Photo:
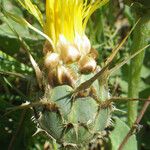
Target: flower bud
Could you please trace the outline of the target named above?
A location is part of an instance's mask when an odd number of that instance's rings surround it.
[[[67,68],[63,66],[57,66],[57,68],[49,72],[48,77],[49,81],[51,86],[63,85],[64,84],[74,87],[75,81],[76,81],[76,77],[73,73],[72,71]]]
[[[59,68],[61,67],[58,66],[52,70],[49,70],[48,76],[48,80],[50,84],[52,87],[62,84],[62,82],[63,70]]]
[[[89,53],[91,48],[91,45],[89,40],[86,35],[82,36],[82,37],[77,33],[75,37],[75,38],[74,42],[77,47],[81,53],[82,55],[83,56]]]
[[[89,55],[94,59],[96,60],[98,58],[98,54],[99,55],[97,50],[93,48],[91,48],[90,53]]]
[[[85,50],[86,54],[90,52],[91,46],[91,45],[90,41],[86,35],[85,35],[81,38],[83,39],[82,48]]]
[[[44,43],[43,50],[44,55],[45,55],[50,52],[52,52],[52,48],[51,44],[47,41]]]
[[[69,44],[69,43],[64,36],[65,35],[59,35],[59,39],[57,44],[56,51],[57,53],[61,54],[62,49],[64,46]]]
[[[78,66],[79,64],[79,69],[81,73],[88,73],[93,72],[96,68],[97,65],[95,59],[91,57],[87,56],[83,56],[79,61]]]
[[[59,63],[60,59],[59,60],[59,55],[57,53],[53,53],[49,52],[49,54],[48,52],[44,60],[44,64],[47,69],[52,69],[56,67]]]
[[[63,61],[63,62],[67,63],[71,63],[76,61],[79,60],[80,56],[81,56],[78,50],[74,45],[70,44],[68,45],[66,45],[62,47],[61,52],[61,58]]]

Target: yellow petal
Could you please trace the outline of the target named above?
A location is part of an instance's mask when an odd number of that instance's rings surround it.
[[[89,18],[94,11],[108,2],[110,0],[94,0],[96,1],[90,0],[46,0],[46,21],[45,30],[46,34],[51,37],[55,44],[56,46],[58,39],[59,41],[59,36],[60,34],[64,35],[66,39],[70,42],[73,42],[76,34],[77,33],[83,36],[85,31],[86,25],[88,21]]]
[[[83,15],[83,21],[84,19],[83,25],[83,29],[85,29],[88,21],[90,17],[94,12],[95,11],[97,11],[95,10],[101,7],[110,1],[108,0],[95,0],[94,2],[91,0],[89,4],[88,4],[84,10]]]

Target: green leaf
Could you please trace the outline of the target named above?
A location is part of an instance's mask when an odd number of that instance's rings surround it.
[[[54,44],[50,37],[38,29],[36,28],[28,22],[27,23],[26,19],[23,18],[13,14],[6,11],[3,12],[5,13],[3,13],[6,18],[9,18],[18,23],[24,27],[27,27],[37,33],[43,37],[48,40],[48,41],[51,45],[54,50]],[[7,24],[9,24],[8,21],[9,20],[6,20]]]
[[[12,57],[9,55],[8,55],[0,50],[0,72],[2,71],[6,71],[6,72],[8,71],[13,73],[17,72],[22,74],[23,75],[27,74],[28,72],[28,74],[32,72],[32,68],[25,64],[21,63],[13,57]]]
[[[121,120],[119,118],[115,117],[115,123],[114,130],[111,132],[110,137],[112,148],[112,150],[117,150],[123,140],[128,132],[129,132],[130,128]],[[125,145],[123,150],[137,150],[137,143],[135,135],[134,135],[130,137],[128,141]]]
[[[24,51],[21,51],[20,48],[21,47],[20,43],[18,39],[18,37],[16,37],[12,31],[6,23],[2,23],[0,26],[0,50],[1,50],[5,53],[13,57],[15,56],[16,59],[22,62],[27,61],[25,60],[27,55],[25,57]],[[40,36],[36,34],[36,35],[30,33],[27,27],[22,26],[15,22],[10,19],[8,19],[9,24],[16,30],[19,35],[20,36],[25,40],[30,47],[32,51],[34,50],[37,52],[33,54],[37,56],[35,57],[38,58],[40,57],[36,55],[41,55],[42,51],[42,45],[44,41],[44,39],[40,37]]]
[[[23,122],[20,127],[20,125],[22,115],[22,109],[21,111],[17,111],[10,114],[2,118],[1,118],[6,111],[6,109],[12,107],[13,105],[9,103],[7,97],[3,98],[1,94],[0,96],[0,119],[1,117],[0,124],[0,141],[1,149],[6,150],[12,141],[12,136],[14,139],[13,145],[11,148],[16,150],[23,149],[25,150],[26,149],[28,144],[32,141],[32,136],[34,132],[35,128],[34,124],[33,123],[30,119],[31,117],[31,111],[28,111],[24,117],[23,115]],[[19,127],[20,129],[21,130],[17,131]],[[17,136],[14,135],[17,133]],[[30,126],[30,131],[29,129]]]

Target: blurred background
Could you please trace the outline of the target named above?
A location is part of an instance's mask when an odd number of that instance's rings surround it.
[[[0,149],[3,150],[27,150],[45,150],[50,149],[46,137],[40,134],[33,136],[36,131],[36,125],[32,119],[33,114],[32,110],[18,110],[5,115],[9,108],[20,105],[31,99],[26,96],[31,94],[35,84],[35,76],[27,54],[22,48],[17,38],[10,29],[2,13],[0,11]],[[93,47],[97,49],[99,53],[98,63],[102,66],[105,59],[110,55],[112,50],[117,44],[121,42],[124,37],[135,23],[134,15],[129,7],[124,4],[122,0],[110,0],[110,3],[101,9],[99,9],[93,14],[88,23],[88,26],[86,32],[91,42]],[[27,43],[31,49],[31,53],[39,64],[43,58],[42,49],[44,41],[43,38],[27,28],[20,25],[9,19],[8,20],[9,24],[14,27],[19,34]],[[129,65],[128,63],[112,75],[109,81],[111,95],[117,97],[127,97],[129,75]],[[145,51],[145,55],[141,73],[141,77],[139,93],[139,98],[147,98],[150,94],[150,47]],[[139,150],[150,150],[150,106],[141,122],[143,128],[137,133],[138,147]],[[4,9],[12,13],[23,17],[35,27],[39,29],[41,28],[35,18],[31,15],[17,3],[17,0],[3,0],[3,5]],[[114,64],[119,62],[129,56],[132,42],[134,37],[131,35],[125,45],[121,49],[116,58]],[[125,112],[119,112],[112,115],[114,116],[119,116],[123,121],[127,122],[127,103],[117,103],[115,106]],[[37,5],[43,14],[45,13],[45,0],[33,0]],[[139,111],[143,104],[143,103],[139,103]]]

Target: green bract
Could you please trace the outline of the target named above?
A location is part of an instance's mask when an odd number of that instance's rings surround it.
[[[90,92],[91,88],[76,94],[72,94],[73,90],[73,88],[67,85],[60,85],[53,88],[47,90],[45,96],[42,101],[47,101],[51,104],[45,106],[41,111],[40,113],[39,111],[40,116],[38,120],[40,128],[46,131],[49,136],[55,139],[57,143],[61,144],[59,145],[64,145],[64,147],[71,145],[72,148],[76,147],[81,148],[87,148],[89,142],[90,143],[93,139],[97,139],[97,138],[105,128],[110,124],[110,120],[112,108],[111,104],[106,107],[101,107],[100,99],[99,94],[99,86],[98,81],[95,81],[91,86],[94,92],[94,93]],[[79,82],[83,82],[87,80],[92,74],[85,75],[83,73],[79,79]]]

